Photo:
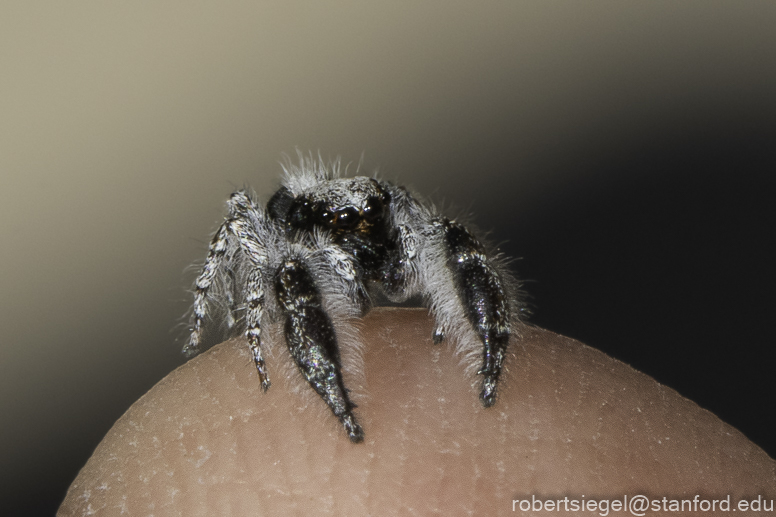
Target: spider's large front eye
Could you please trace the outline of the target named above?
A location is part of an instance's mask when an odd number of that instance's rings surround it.
[[[366,204],[363,210],[363,217],[371,223],[379,219],[383,215],[384,207],[383,201],[378,197],[373,196],[368,199]]]
[[[359,223],[360,216],[358,210],[353,207],[348,207],[333,213],[333,217],[331,224],[338,229],[347,230],[354,229]]]

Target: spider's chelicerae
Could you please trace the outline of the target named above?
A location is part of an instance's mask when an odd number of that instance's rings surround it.
[[[227,327],[244,331],[264,391],[270,387],[270,378],[262,352],[262,327],[281,321],[288,350],[308,383],[326,402],[353,442],[362,442],[364,434],[353,413],[354,405],[343,382],[336,328],[340,320],[362,316],[370,309],[374,295],[381,292],[394,302],[420,295],[437,321],[432,339],[437,343],[449,336],[456,340],[459,350],[475,355],[482,379],[481,402],[486,407],[493,405],[507,346],[519,312],[515,283],[497,254],[490,253],[464,226],[439,214],[434,206],[411,195],[405,188],[369,177],[340,178],[339,162],[328,164],[302,156],[298,165],[286,163],[283,185],[263,207],[243,189],[234,193],[228,202],[228,214],[211,241],[206,261],[196,281],[191,336],[183,351],[191,356],[199,352],[205,323],[214,307],[225,307]]]

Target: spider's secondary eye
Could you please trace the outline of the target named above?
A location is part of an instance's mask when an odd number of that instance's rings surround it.
[[[378,219],[383,215],[384,207],[383,201],[377,197],[370,197],[367,202],[363,210],[363,215],[366,220],[372,222]]]
[[[359,222],[359,215],[358,210],[352,207],[348,207],[333,213],[332,225],[339,229],[347,230],[355,228]]]

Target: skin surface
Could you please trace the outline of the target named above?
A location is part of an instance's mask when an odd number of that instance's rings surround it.
[[[741,498],[776,499],[776,462],[734,428],[653,379],[579,342],[530,326],[521,326],[509,349],[496,406],[484,409],[478,400],[479,378],[467,371],[448,344],[432,344],[432,322],[424,309],[375,309],[360,323],[364,354],[364,375],[344,372],[366,435],[363,444],[352,444],[321,399],[302,382],[286,351],[277,346],[267,360],[274,386],[263,395],[247,346],[241,339],[220,344],[174,371],[132,406],[113,427],[73,483],[59,511],[60,516],[96,514],[105,515],[510,515],[515,499],[597,499],[644,495],[658,499],[723,499],[730,495],[731,511]]]

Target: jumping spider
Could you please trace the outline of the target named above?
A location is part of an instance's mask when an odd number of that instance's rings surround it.
[[[483,377],[480,399],[485,408],[494,404],[505,352],[519,311],[515,283],[498,255],[487,253],[483,245],[461,224],[440,215],[432,204],[417,200],[403,187],[368,177],[340,178],[339,162],[327,165],[320,160],[301,156],[299,164],[285,163],[283,185],[263,207],[244,190],[235,191],[228,202],[228,214],[212,239],[204,266],[196,281],[191,335],[183,351],[190,356],[199,352],[206,319],[219,305],[225,309],[226,326],[244,330],[264,392],[271,386],[262,351],[261,330],[273,322],[282,321],[287,348],[309,385],[324,399],[353,442],[361,442],[364,435],[343,382],[335,324],[341,319],[361,316],[370,309],[374,295],[381,292],[394,302],[421,295],[437,322],[432,338],[438,343],[448,335],[454,337],[462,350],[480,349],[481,367],[477,373]]]

